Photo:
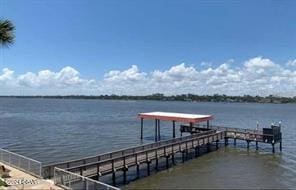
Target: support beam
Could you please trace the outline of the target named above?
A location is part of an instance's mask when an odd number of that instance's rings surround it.
[[[147,164],[147,174],[149,177],[150,173],[150,161],[148,159]]]
[[[247,149],[249,149],[249,146],[250,142],[251,141],[247,140]]]
[[[228,146],[228,138],[226,136],[224,139],[224,145],[227,146]]]
[[[166,155],[166,167],[168,170],[169,166],[169,157],[170,156]]]
[[[141,177],[140,176],[140,164],[138,162],[136,166],[137,174],[137,178]]]
[[[199,146],[196,146],[195,149],[195,157],[199,156],[199,151],[200,153],[199,149]]]
[[[116,174],[116,169],[114,167],[114,160],[112,160],[112,181],[114,186],[116,183],[116,177],[115,172]]]
[[[256,149],[257,151],[259,147],[258,146],[258,141],[256,141]]]
[[[234,146],[236,146],[236,138],[234,138]]]
[[[155,119],[155,142],[157,142],[157,129],[158,127],[157,126],[158,122],[157,124],[157,119]]]
[[[210,120],[207,120],[207,128],[208,130],[210,126],[209,121]]]
[[[172,156],[172,164],[175,165],[175,156],[173,151]]]
[[[175,138],[175,131],[176,133],[175,128],[175,121],[173,121],[173,138]]]
[[[112,170],[112,179],[113,185],[116,185],[116,175],[115,174],[116,172],[114,168]]]
[[[160,134],[160,120],[158,120],[158,141],[162,140],[161,139]]]
[[[216,140],[216,151],[219,147],[219,140]]]
[[[211,150],[211,144],[209,143],[207,143],[207,152],[210,152]]]
[[[282,139],[280,142],[280,146],[279,147],[281,152],[282,150]]]
[[[275,146],[274,145],[276,144],[272,143],[272,152],[275,153]]]
[[[143,138],[143,118],[141,118],[141,141]]]
[[[123,169],[123,183],[126,184],[127,180],[127,173],[128,169],[129,168],[125,167]]]

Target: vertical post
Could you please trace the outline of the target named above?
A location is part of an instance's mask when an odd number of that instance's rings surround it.
[[[116,173],[114,166],[114,160],[112,160],[112,181],[114,186],[116,184],[116,180],[115,171]]]
[[[197,151],[198,147],[199,146],[195,147],[195,157],[199,156],[198,155],[198,149]]]
[[[249,145],[250,141],[248,139],[247,141],[247,149],[249,149]]]
[[[123,183],[126,184],[127,178],[126,171],[127,173],[126,161],[126,157],[124,157],[123,164],[124,162],[123,175]]]
[[[156,149],[155,153],[156,157],[155,155],[156,159],[155,162],[156,160],[155,167],[157,171],[158,169],[158,152],[157,154],[158,151]]]
[[[281,152],[282,150],[282,140],[280,140],[280,148],[279,146]]]
[[[275,147],[273,142],[272,145],[272,152],[275,153]]]
[[[158,140],[160,140],[161,139],[160,134],[160,120],[158,120]]]
[[[224,141],[225,146],[229,145],[228,144],[228,138],[226,137],[225,136]]]
[[[173,121],[173,138],[175,138],[175,121]]]
[[[138,157],[136,153],[136,166],[137,174],[137,178],[141,177],[140,176],[140,175],[139,171],[140,169],[139,166],[140,168],[138,161]]]
[[[143,138],[143,118],[141,118],[141,141]]]
[[[258,141],[256,141],[256,150],[258,150]]]
[[[166,167],[168,170],[169,166],[169,157],[170,156],[166,155]]]
[[[147,161],[147,174],[149,177],[150,173],[150,161]]]
[[[97,179],[99,182],[100,172],[100,164],[97,164]]]
[[[155,119],[155,142],[157,142],[157,119]]]
[[[216,151],[219,147],[219,140],[216,140]]]
[[[209,120],[207,120],[207,129],[209,129]]]

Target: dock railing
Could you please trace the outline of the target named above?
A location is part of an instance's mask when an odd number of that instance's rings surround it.
[[[54,170],[54,184],[64,189],[79,190],[83,189],[88,190],[120,190],[119,188],[106,184],[102,182],[85,177],[68,171],[55,167]]]
[[[32,175],[39,178],[42,178],[42,163],[33,159],[17,154],[0,148],[0,162],[9,166],[16,168]]]

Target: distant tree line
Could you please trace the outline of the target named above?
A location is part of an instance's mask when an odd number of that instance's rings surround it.
[[[92,99],[115,100],[146,100],[169,101],[181,101],[202,102],[243,102],[266,103],[296,103],[296,97],[283,97],[270,95],[265,97],[261,96],[252,96],[248,95],[240,96],[232,96],[215,94],[213,95],[203,95],[189,94],[173,95],[169,96],[159,93],[155,93],[157,94],[137,96],[133,95],[100,95],[96,96],[88,95],[78,95],[56,96],[0,96],[0,97],[27,98],[41,98],[64,99]]]

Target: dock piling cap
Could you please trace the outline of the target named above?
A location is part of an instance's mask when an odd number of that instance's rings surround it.
[[[138,118],[145,119],[152,119],[150,120],[156,119],[166,121],[173,121],[191,123],[197,123],[212,120],[214,116],[210,115],[191,114],[183,113],[164,112],[149,112],[147,113],[140,113],[138,114]]]

